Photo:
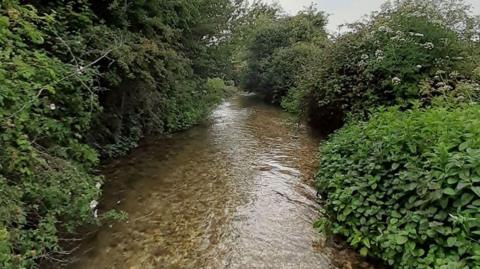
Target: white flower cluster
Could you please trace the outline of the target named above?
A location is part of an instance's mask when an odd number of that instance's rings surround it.
[[[86,69],[82,66],[79,66],[77,70],[77,74],[79,74],[79,75],[83,73],[85,70]]]
[[[410,36],[419,37],[424,37],[424,34],[420,33],[410,32],[409,33]]]
[[[402,42],[407,40],[401,36],[396,35],[396,36],[391,37],[390,39],[393,41],[400,41]]]
[[[96,208],[98,205],[99,204],[98,201],[94,200],[93,199],[90,203],[90,208],[93,212],[94,219],[95,218],[99,217],[98,216],[98,209]]]
[[[393,31],[390,27],[386,26],[380,26],[378,29],[379,32],[390,33],[394,32]]]
[[[378,49],[377,51],[376,49],[375,55],[378,61],[379,60],[383,60],[384,58],[384,52],[382,50]]]
[[[429,42],[425,42],[427,43],[422,44],[422,47],[426,48],[424,49],[428,49],[430,50],[434,48],[435,47],[433,43]]]
[[[402,41],[400,42],[406,41],[405,36],[405,34],[401,31],[396,31],[394,36],[390,38],[393,41]]]
[[[360,60],[362,61],[359,61],[357,65],[360,67],[363,67],[367,65],[368,63],[364,60]]]
[[[443,82],[440,82],[436,84],[436,87],[442,91],[448,91],[453,89],[453,87]]]
[[[94,200],[93,199],[90,203],[90,209],[92,209],[92,210],[96,208],[98,205],[99,204],[98,201]]]
[[[450,77],[452,78],[456,78],[460,76],[460,73],[457,71],[453,71],[450,73]]]
[[[392,84],[396,86],[401,84],[401,79],[397,77],[394,77],[392,80]]]
[[[427,16],[426,14],[419,11],[415,11],[415,12],[409,14],[410,16],[415,17],[423,17]]]

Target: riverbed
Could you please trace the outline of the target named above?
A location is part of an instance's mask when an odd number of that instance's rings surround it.
[[[112,162],[103,169],[107,180],[101,205],[102,209],[119,209],[128,213],[128,221],[106,224],[84,240],[69,268],[79,269],[128,268],[276,268],[370,268],[350,250],[340,250],[327,244],[321,234],[312,227],[319,215],[316,193],[312,186],[318,145],[320,138],[309,128],[292,120],[290,116],[278,108],[265,104],[255,96],[241,93],[225,102],[216,109],[207,121],[185,132],[160,139],[147,139],[135,150],[126,157]]]

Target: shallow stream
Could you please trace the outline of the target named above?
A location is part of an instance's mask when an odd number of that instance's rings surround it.
[[[319,138],[308,128],[292,122],[288,115],[275,107],[264,104],[254,96],[243,94],[235,97],[219,106],[205,123],[190,130],[167,138],[147,141],[123,159],[112,162],[104,170],[107,180],[102,207],[120,209],[128,213],[130,220],[101,228],[83,243],[70,268],[80,269],[127,268],[193,268],[370,268],[366,263],[358,260],[352,252],[325,245],[322,236],[312,227],[318,216],[318,204],[312,180],[315,167]]]

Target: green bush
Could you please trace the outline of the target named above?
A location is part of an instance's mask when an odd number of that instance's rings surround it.
[[[460,25],[466,24],[471,19],[466,10],[447,9],[443,6],[432,6],[433,1],[399,1],[397,5],[383,10],[364,22],[352,25],[352,31],[340,36],[325,48],[324,56],[321,60],[322,66],[310,70],[311,74],[298,83],[309,95],[310,102],[308,105],[310,117],[321,124],[332,123],[337,127],[341,125],[346,116],[351,113],[360,118],[366,118],[370,108],[383,105],[401,105],[409,108],[412,102],[419,100],[427,106],[435,96],[452,94],[456,90],[458,85],[473,78],[473,70],[476,65],[471,48],[479,46],[455,29]],[[458,25],[453,28],[441,14],[456,11],[464,16],[463,21],[457,21]],[[440,4],[447,1],[434,1]]]
[[[64,254],[61,236],[73,232],[77,226],[97,223],[102,220],[122,216],[111,212],[97,212],[96,208],[101,192],[102,178],[97,171],[100,153],[110,157],[122,154],[134,147],[143,135],[172,132],[187,128],[200,121],[219,100],[224,92],[208,79],[210,75],[216,75],[228,65],[228,60],[221,62],[221,56],[212,57],[222,46],[221,41],[213,44],[212,40],[227,40],[225,28],[235,7],[230,0],[172,1],[107,1],[74,0],[32,1],[0,0],[0,269],[36,268],[44,260],[54,261]],[[211,59],[220,65],[208,68]]]
[[[395,268],[480,268],[480,105],[472,105],[454,108],[437,107],[424,110],[414,109],[404,112],[392,108],[373,114],[368,122],[349,123],[321,145],[319,169],[316,175],[317,188],[325,198],[326,211],[330,217],[331,231],[345,237],[350,244],[359,249],[362,254],[379,257]]]
[[[270,98],[274,103],[280,104],[288,94],[290,100],[299,94],[296,90],[296,86],[297,77],[306,71],[309,62],[320,59],[321,50],[318,46],[311,43],[306,43],[300,42],[288,47],[279,49],[275,51],[270,60],[266,65],[266,70],[264,74],[265,82],[265,87],[268,87]]]
[[[100,191],[97,185],[102,183],[102,179],[91,174],[98,161],[97,153],[82,141],[82,136],[90,127],[90,119],[99,108],[97,96],[88,90],[92,83],[95,70],[89,67],[79,71],[76,67],[50,55],[42,49],[47,37],[47,32],[54,22],[53,17],[39,14],[33,6],[4,2],[0,10],[0,94],[0,267],[8,269],[13,268],[33,268],[37,259],[48,259],[60,252],[58,230],[71,232],[78,225],[96,222],[91,202],[98,199]]]
[[[244,72],[243,86],[246,90],[258,92],[262,95],[269,101],[276,104],[280,104],[283,98],[288,95],[290,90],[295,88],[296,84],[296,78],[300,73],[304,72],[306,67],[309,62],[318,60],[321,49],[327,41],[327,35],[325,30],[326,20],[325,14],[313,8],[311,8],[301,12],[295,16],[272,19],[269,23],[258,28],[254,34],[250,44],[247,47],[247,66]]]

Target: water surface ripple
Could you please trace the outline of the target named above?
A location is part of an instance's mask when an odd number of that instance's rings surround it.
[[[105,209],[115,208],[123,210],[129,214],[129,221],[104,227],[84,242],[71,267],[79,269],[128,268],[193,268],[337,268],[339,257],[334,249],[324,246],[321,235],[313,229],[313,223],[318,216],[315,192],[311,185],[315,163],[316,150],[319,141],[308,128],[293,123],[285,113],[274,107],[263,104],[256,97],[244,94],[233,98],[219,106],[213,113],[209,121],[188,131],[164,139],[147,141],[129,155],[108,165],[104,172],[108,181],[102,205]],[[345,268],[351,267],[348,261]]]

